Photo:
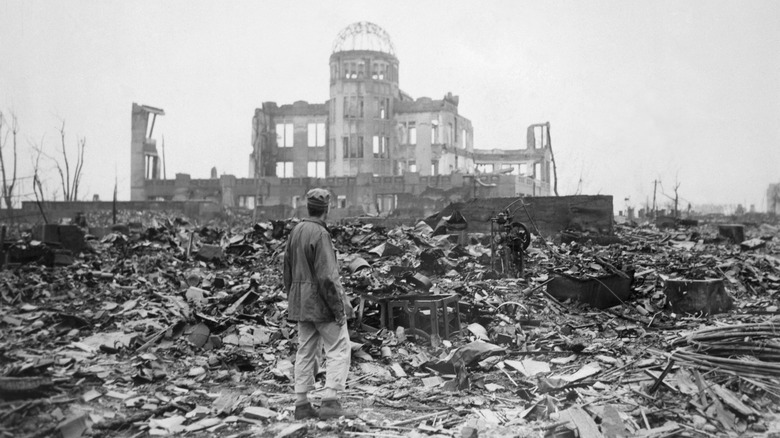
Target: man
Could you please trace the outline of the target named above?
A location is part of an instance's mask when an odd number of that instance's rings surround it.
[[[316,188],[309,191],[306,196],[309,217],[302,220],[290,233],[285,252],[283,277],[285,290],[288,296],[288,319],[298,323],[298,347],[295,364],[295,419],[318,418],[326,419],[355,415],[343,410],[338,399],[338,392],[344,390],[350,365],[351,347],[346,320],[353,315],[353,310],[346,298],[339,277],[339,270],[330,234],[325,222],[329,210],[330,193],[323,189]],[[308,398],[308,392],[314,388],[314,372],[323,345],[327,360],[325,388],[319,413],[313,408]]]

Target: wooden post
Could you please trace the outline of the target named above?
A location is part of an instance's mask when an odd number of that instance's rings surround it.
[[[112,224],[116,226],[117,220],[117,183],[115,180],[115,185],[113,194],[112,205]]]
[[[188,245],[187,247],[185,259],[188,260],[190,259],[190,256],[193,244],[194,236],[195,231],[194,230],[190,232],[190,233]]]
[[[466,230],[462,230],[457,233],[458,237],[458,244],[464,247],[468,245],[468,239]]]

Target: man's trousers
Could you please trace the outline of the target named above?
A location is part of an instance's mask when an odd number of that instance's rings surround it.
[[[340,325],[332,322],[298,322],[298,348],[295,363],[295,393],[301,393],[308,392],[314,389],[315,371],[318,367],[320,348],[324,347],[326,361],[326,382],[325,387],[340,391],[344,391],[350,366],[351,356],[351,344],[348,331],[347,324]]]

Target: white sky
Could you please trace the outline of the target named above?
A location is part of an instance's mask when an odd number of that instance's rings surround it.
[[[616,210],[628,203],[639,206],[652,197],[653,179],[659,179],[666,194],[672,195],[675,182],[679,182],[683,202],[753,205],[763,212],[767,185],[780,181],[780,1],[764,1],[392,1],[72,1],[0,0],[0,110],[15,112],[21,125],[20,176],[30,176],[31,144],[43,142],[45,151],[53,155],[59,148],[57,126],[65,119],[68,146],[74,149],[78,137],[87,137],[87,154],[81,191],[85,199],[111,199],[115,175],[119,182],[119,199],[129,199],[130,119],[132,102],[164,108],[166,116],[158,118],[155,137],[165,136],[167,177],[181,171],[205,179],[214,165],[220,173],[247,177],[253,111],[264,101],[322,103],[328,99],[328,61],[333,41],[341,29],[356,21],[371,21],[383,27],[393,40],[400,63],[400,87],[414,97],[440,98],[449,91],[460,96],[460,113],[473,121],[476,148],[516,148],[525,142],[526,126],[550,120],[561,195],[575,193],[581,180],[581,194],[613,194]],[[48,191],[58,190],[59,178],[50,161],[43,166]],[[28,184],[22,194],[32,194]]]

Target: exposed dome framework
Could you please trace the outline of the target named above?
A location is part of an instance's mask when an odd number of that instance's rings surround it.
[[[358,22],[350,25],[340,31],[333,44],[332,52],[353,51],[362,50],[383,52],[395,56],[395,49],[388,33],[382,28],[374,23],[366,22]]]

